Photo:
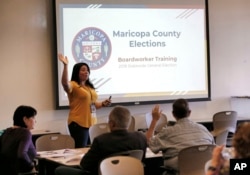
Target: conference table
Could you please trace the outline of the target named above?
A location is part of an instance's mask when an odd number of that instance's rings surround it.
[[[38,167],[39,175],[54,175],[54,172],[55,168],[61,165],[75,167],[79,167],[80,165],[81,158],[87,153],[90,148],[88,147],[84,147],[86,148],[66,149],[57,150],[49,151],[45,151],[37,152]],[[146,153],[145,158],[145,174],[151,175],[153,174],[151,173],[156,174],[157,168],[160,168],[161,165],[163,165],[163,161],[161,152],[157,154],[154,154],[148,147]]]

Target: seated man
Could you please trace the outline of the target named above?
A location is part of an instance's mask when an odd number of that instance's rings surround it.
[[[152,120],[149,128],[146,134],[147,139],[149,147],[154,153],[158,153],[160,150],[163,153],[164,165],[165,166],[174,170],[178,172],[178,154],[181,149],[191,146],[195,145],[206,144],[214,144],[214,138],[206,128],[202,125],[189,120],[188,116],[189,117],[191,112],[189,108],[188,102],[184,99],[177,99],[173,104],[173,109],[172,113],[174,117],[177,121],[175,125],[164,128],[158,133],[155,135],[153,135],[156,124],[160,117],[161,111],[158,104],[152,109],[152,115],[153,119]]]
[[[55,175],[90,175],[88,174],[94,175],[98,175],[98,171],[100,162],[105,158],[113,154],[118,153],[124,151],[139,149],[144,151],[144,158],[147,146],[147,142],[146,138],[144,134],[140,132],[130,132],[127,130],[131,117],[130,111],[126,108],[121,106],[115,106],[109,115],[109,121],[108,121],[111,132],[103,134],[98,136],[94,139],[90,149],[84,156],[81,161],[80,166],[81,164],[81,169],[74,168],[61,166],[55,169]]]

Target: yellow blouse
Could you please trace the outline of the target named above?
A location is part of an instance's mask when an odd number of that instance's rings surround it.
[[[69,124],[74,121],[75,122],[81,126],[84,127],[88,128],[94,124],[96,123],[96,117],[92,118],[91,113],[91,109],[90,107],[91,103],[97,102],[96,101],[98,96],[97,95],[96,91],[90,87],[86,86],[83,87],[81,86],[77,83],[73,81],[71,81],[70,84],[70,90],[68,94],[68,97],[70,109],[69,113],[68,122]]]

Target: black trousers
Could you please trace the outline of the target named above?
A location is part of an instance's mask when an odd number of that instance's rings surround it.
[[[78,148],[86,147],[89,143],[89,128],[86,128],[81,126],[74,122],[71,122],[68,127],[69,127],[70,135],[74,138],[75,142],[75,147]]]

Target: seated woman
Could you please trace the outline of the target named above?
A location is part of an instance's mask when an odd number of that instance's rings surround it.
[[[34,128],[35,121],[35,116],[38,112],[33,107],[27,106],[22,105],[17,108],[14,113],[13,120],[13,126],[8,128],[3,131],[5,132],[1,135],[0,150],[0,170],[1,174],[16,175],[22,172],[30,172],[35,170],[34,165],[34,159],[36,155],[36,150],[34,145],[32,141],[32,135],[30,130]]]
[[[250,157],[250,122],[244,122],[238,126],[234,135],[232,144],[233,148],[229,148],[233,151],[229,155],[231,156],[225,156],[225,154],[223,154],[223,150],[225,150],[223,145],[215,147],[213,151],[212,158],[207,164],[205,168],[206,168],[206,175],[228,175],[230,170],[229,165],[229,158],[242,159],[249,159]]]

